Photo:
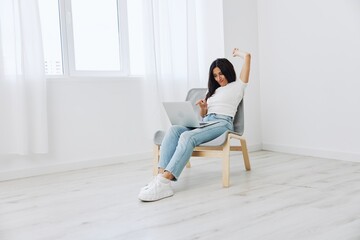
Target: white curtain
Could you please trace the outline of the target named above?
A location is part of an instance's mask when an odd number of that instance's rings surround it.
[[[46,81],[44,73],[44,64],[40,23],[37,0],[1,0],[0,3],[0,154],[19,154],[46,153],[48,149],[47,115],[46,102]]]
[[[156,85],[160,100],[175,100],[184,99],[184,95],[188,87],[188,17],[187,0],[151,0],[149,1],[144,1],[145,7],[145,39],[146,81],[155,83]]]
[[[146,73],[142,95],[146,106],[154,106],[153,108],[147,107],[145,115],[158,117],[158,127],[163,127],[168,124],[161,105],[161,101],[183,101],[189,89],[195,87],[207,87],[208,73],[208,69],[212,61],[216,58],[224,56],[224,49],[222,7],[222,0],[143,0],[144,9],[144,26]]]

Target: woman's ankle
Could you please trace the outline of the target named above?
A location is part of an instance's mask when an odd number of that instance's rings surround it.
[[[172,175],[173,174],[167,171],[164,171],[162,174],[163,177],[167,179],[172,180],[174,179],[174,176]]]

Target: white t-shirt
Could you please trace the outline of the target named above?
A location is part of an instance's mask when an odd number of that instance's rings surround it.
[[[218,87],[215,92],[211,97],[207,99],[208,110],[207,112],[208,114],[213,113],[225,115],[233,117],[235,116],[238,106],[244,95],[245,88],[248,85],[240,80],[235,81],[230,83],[222,87]]]

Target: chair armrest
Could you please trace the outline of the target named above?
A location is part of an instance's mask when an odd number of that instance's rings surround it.
[[[163,139],[165,135],[165,131],[161,130],[157,130],[159,131],[155,132],[153,139],[154,144],[157,145],[161,145]]]

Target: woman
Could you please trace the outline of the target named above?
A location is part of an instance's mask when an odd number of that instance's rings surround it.
[[[203,121],[218,121],[214,124],[203,128],[198,128],[194,129],[176,125],[171,127],[164,137],[161,147],[158,174],[148,185],[142,188],[138,196],[141,201],[155,201],[175,195],[170,185],[170,181],[176,181],[190,158],[193,150],[196,146],[214,139],[218,137],[228,130],[233,130],[233,121],[238,105],[242,99],[249,79],[251,55],[236,48],[233,51],[233,57],[240,57],[244,59],[244,63],[241,70],[239,80],[236,80],[236,74],[233,65],[226,58],[217,59],[211,64],[209,72],[208,89],[205,99],[198,100],[196,104],[200,107],[200,114],[203,118]]]

